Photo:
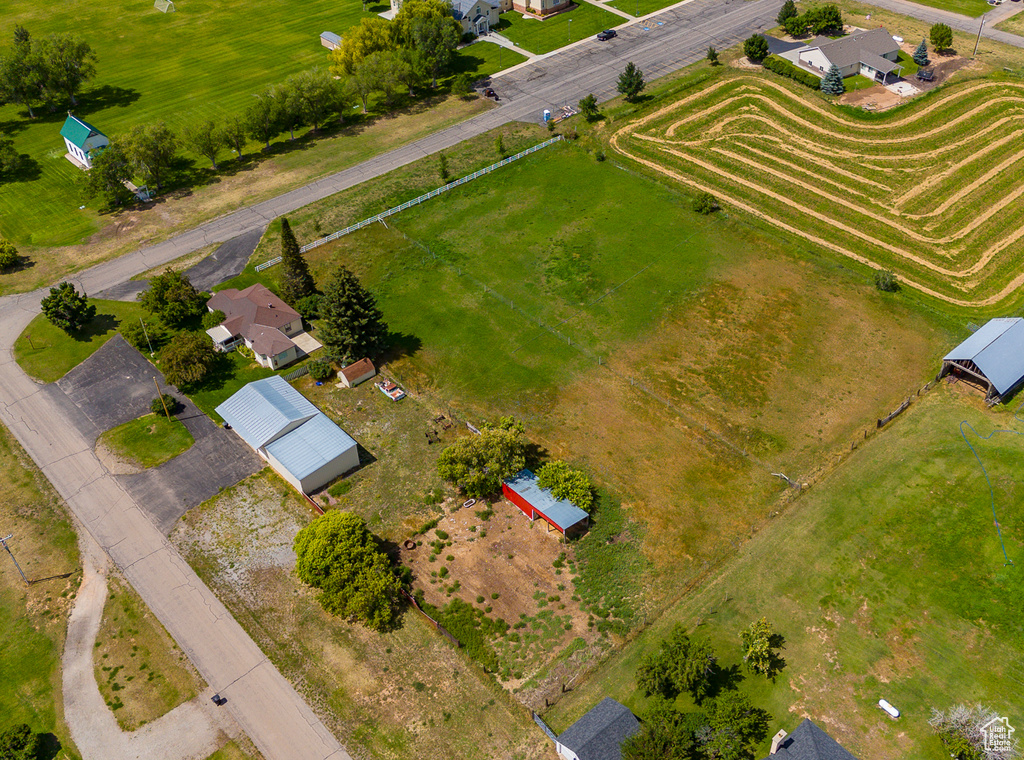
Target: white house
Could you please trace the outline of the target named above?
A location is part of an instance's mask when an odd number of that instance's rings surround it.
[[[478,35],[485,35],[490,32],[491,27],[497,25],[499,21],[500,6],[498,0],[452,0],[452,11],[454,18],[462,24],[463,32]]]
[[[902,71],[902,67],[898,62],[899,45],[883,26],[872,30],[862,30],[835,40],[825,37],[817,37],[804,49],[798,51],[797,64],[823,77],[833,65],[837,65],[843,78],[859,74],[884,83],[890,73]]]
[[[65,157],[74,164],[85,169],[91,169],[93,158],[105,147],[109,145],[109,139],[100,131],[86,122],[69,114],[61,129],[60,134],[64,140],[67,150]]]
[[[303,494],[313,492],[345,473],[359,466],[358,448],[354,440],[281,377],[273,376],[248,384],[217,407],[216,411],[232,429],[287,481]]]
[[[262,284],[255,284],[244,290],[228,289],[216,293],[207,303],[209,311],[222,311],[226,317],[221,324],[206,331],[220,351],[230,351],[243,342],[254,354],[258,363],[270,369],[277,369],[299,359],[300,349],[291,338],[303,332],[301,316]]]

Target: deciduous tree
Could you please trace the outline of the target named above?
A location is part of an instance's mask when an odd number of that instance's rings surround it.
[[[953,36],[951,27],[944,23],[935,23],[930,29],[929,38],[933,48],[938,52],[941,52],[952,48],[953,40]]]
[[[124,139],[116,136],[108,146],[93,157],[91,170],[82,174],[81,180],[84,194],[87,198],[101,197],[108,208],[113,208],[131,201],[133,196],[124,183],[133,177],[132,167],[124,146]]]
[[[624,95],[627,102],[635,102],[646,85],[642,71],[632,62],[628,62],[624,70],[619,76],[617,87],[618,92]]]
[[[0,733],[0,760],[36,760],[39,756],[39,735],[34,733],[28,725],[23,723],[11,727]]]
[[[710,701],[707,707],[708,729],[698,733],[698,740],[703,746],[703,751],[708,760],[745,760],[753,756],[752,750],[767,735],[768,723],[772,717],[762,709],[753,707],[746,696],[736,691],[725,691]]]
[[[785,1],[778,14],[776,20],[779,25],[785,25],[787,19],[798,16],[799,14],[794,0],[785,0]]]
[[[50,288],[49,295],[41,300],[42,312],[50,323],[70,334],[78,331],[95,317],[96,307],[88,303],[88,297],[84,294],[80,294],[71,282],[62,282],[58,286]]]
[[[540,467],[537,473],[538,483],[542,488],[548,488],[556,499],[567,499],[581,509],[589,513],[593,505],[593,488],[589,477],[580,470],[573,468],[565,462],[556,460],[548,463]]]
[[[17,248],[8,240],[0,238],[0,272],[6,271],[14,267],[20,262],[21,258]]]
[[[0,103],[6,102],[25,106],[30,118],[35,118],[33,106],[43,100],[46,81],[46,68],[40,52],[38,44],[34,44],[27,30],[21,26],[16,26],[14,33],[14,43],[12,48],[3,52],[0,56]]]
[[[695,760],[695,745],[693,729],[686,716],[674,709],[671,703],[659,699],[644,715],[640,731],[621,744],[622,760]]]
[[[579,108],[581,113],[588,122],[596,121],[601,116],[597,100],[592,92],[579,101]]]
[[[309,124],[314,132],[318,131],[329,115],[337,110],[339,105],[338,89],[335,81],[327,70],[317,67],[311,70],[304,72],[289,80],[301,104],[303,118]]]
[[[779,634],[775,632],[766,618],[762,617],[745,628],[740,633],[740,637],[744,661],[748,669],[772,679],[785,665],[785,661],[776,651],[784,646],[784,638]]]
[[[719,62],[719,53],[713,46],[709,46],[706,53],[706,58],[711,66],[717,66]]]
[[[349,512],[332,510],[310,523],[297,533],[294,543],[297,576],[305,583],[320,590],[319,601],[327,612],[360,622],[375,631],[391,630],[396,622],[401,582],[394,572],[389,558],[381,549],[361,518]]]
[[[152,314],[159,317],[165,324],[172,326],[180,325],[190,318],[202,315],[206,309],[206,298],[192,284],[187,274],[168,268],[162,273],[150,279],[149,287],[138,295],[138,299],[144,308]]]
[[[13,177],[17,173],[21,166],[21,157],[14,145],[13,140],[7,139],[0,139],[0,181]]]
[[[753,34],[745,41],[743,46],[744,54],[749,60],[756,63],[760,63],[769,53],[769,48],[767,40],[762,34]]]
[[[356,68],[362,60],[373,53],[394,50],[397,46],[394,33],[395,25],[381,17],[361,18],[358,25],[351,28],[343,35],[341,45],[330,53],[330,68],[333,75],[343,77],[355,73]]]
[[[157,189],[161,189],[168,169],[176,156],[179,145],[179,139],[163,121],[150,124],[137,125],[126,135],[123,143],[126,156],[138,173],[145,176],[156,185]]]
[[[223,130],[214,120],[207,119],[187,127],[183,132],[183,140],[186,146],[208,159],[211,163],[214,170],[218,169],[217,162],[217,156],[227,143]]]
[[[481,498],[496,492],[500,489],[502,480],[516,474],[525,467],[525,443],[522,438],[521,427],[488,427],[481,429],[481,434],[460,438],[453,444],[443,450],[438,460],[438,471],[441,477],[459,487],[468,497]]]
[[[290,304],[295,304],[305,297],[316,292],[315,283],[309,269],[306,261],[300,252],[300,247],[286,217],[281,219],[281,263],[282,269],[280,285],[283,299]]]
[[[337,268],[325,287],[319,306],[321,321],[319,337],[333,359],[346,363],[366,357],[376,358],[386,345],[388,328],[373,296],[363,287],[354,274],[343,265]]]
[[[431,77],[432,87],[436,88],[438,77],[448,69],[454,57],[454,53],[461,39],[462,27],[449,13],[445,19],[434,14],[413,17],[411,21],[411,36],[412,46],[420,55],[419,60],[424,68],[424,72]]]
[[[76,94],[84,83],[96,75],[96,56],[90,45],[78,36],[67,33],[57,33],[50,36],[43,41],[40,47],[40,53],[47,70],[47,86],[53,91],[58,91],[67,97],[71,105],[77,105]]]
[[[180,388],[196,384],[208,375],[216,362],[217,354],[210,336],[203,332],[184,331],[175,335],[160,353],[160,363],[163,374],[168,382]]]
[[[241,159],[247,138],[247,128],[244,118],[236,115],[227,118],[224,127],[224,134],[226,143],[228,147],[233,148],[238,158]]]
[[[272,91],[268,90],[261,93],[255,94],[244,114],[244,118],[248,134],[255,140],[265,144],[265,149],[270,149],[270,141],[282,132],[281,103],[274,95]]]
[[[291,78],[284,83],[271,88],[270,94],[276,102],[279,109],[279,126],[289,131],[290,140],[294,140],[294,130],[303,124],[305,119],[304,103],[294,78]]]

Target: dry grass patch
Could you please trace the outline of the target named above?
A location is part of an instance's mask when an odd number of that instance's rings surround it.
[[[111,572],[109,579],[109,593],[95,644],[94,661],[97,685],[123,730],[131,731],[160,717],[179,705],[192,699],[206,686],[201,677],[170,636],[126,581],[117,572]]]

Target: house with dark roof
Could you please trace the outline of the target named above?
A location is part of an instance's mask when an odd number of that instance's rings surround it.
[[[773,738],[769,757],[763,760],[858,760],[812,721],[805,718],[790,735],[781,729]]]
[[[837,66],[844,78],[858,73],[873,80],[885,83],[890,75],[895,71],[897,78],[903,67],[898,62],[899,45],[883,26],[875,29],[858,31],[835,40],[825,37],[818,36],[803,50],[798,53],[797,64],[823,77],[833,65]]]
[[[978,385],[986,390],[986,400],[990,404],[999,403],[1003,398],[1019,388],[1024,380],[1024,318],[994,318],[988,322],[944,357],[940,378],[950,374],[967,382]]]
[[[606,697],[596,706],[556,738],[556,752],[568,760],[621,760],[621,744],[640,730],[640,723],[630,710],[610,697]]]
[[[303,494],[312,492],[359,465],[357,444],[351,437],[280,376],[273,376],[248,384],[215,408],[217,414],[283,478]]]
[[[69,113],[60,131],[60,135],[64,140],[67,150],[65,158],[81,168],[89,170],[92,166],[93,158],[104,148],[109,145],[109,139],[95,127]]]
[[[226,318],[218,325],[206,331],[220,351],[230,351],[243,342],[253,352],[258,363],[270,369],[276,369],[295,361],[299,356],[299,348],[291,338],[303,332],[301,315],[261,284],[255,284],[243,290],[227,289],[216,293],[207,303],[209,311],[222,311]]]
[[[548,488],[541,488],[534,473],[527,469],[522,469],[516,476],[503,480],[502,487],[503,495],[533,521],[539,518],[548,524],[548,531],[556,530],[564,536],[569,532],[582,532],[589,526],[589,515],[566,499],[556,499]]]

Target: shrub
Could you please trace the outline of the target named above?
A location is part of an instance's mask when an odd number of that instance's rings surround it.
[[[168,342],[170,335],[166,328],[158,322],[152,321],[144,324],[139,320],[122,323],[118,331],[128,343],[141,352],[148,352],[151,344],[153,351],[158,351]]]
[[[176,335],[162,351],[160,357],[162,370],[167,381],[177,387],[192,385],[202,380],[212,369],[218,357],[210,337],[204,333],[184,332]]]
[[[215,310],[213,311],[207,311],[202,315],[201,324],[204,330],[207,330],[217,326],[223,322],[226,316],[224,312],[220,310]]]
[[[435,533],[438,538],[443,541],[447,540],[449,538],[449,534],[445,531],[441,529],[436,529]]]
[[[754,34],[744,42],[743,50],[746,57],[753,62],[759,63],[767,57],[769,53],[768,43],[765,37],[760,34]]]
[[[449,569],[444,565],[438,572],[438,576],[441,578],[446,578],[449,574]]]
[[[719,53],[713,46],[709,46],[706,52],[706,58],[711,66],[717,66],[719,63]]]
[[[707,192],[703,192],[696,197],[693,202],[693,208],[695,212],[704,215],[710,214],[720,207],[713,195]]]
[[[897,292],[900,288],[899,282],[894,272],[887,270],[880,270],[875,273],[874,278],[875,287],[879,290],[885,292]]]
[[[773,72],[792,79],[798,82],[814,89],[819,89],[821,80],[812,73],[800,69],[783,59],[773,55],[771,55],[764,59],[762,66],[767,69]]]
[[[319,360],[315,360],[308,363],[308,373],[314,381],[322,382],[327,380],[332,376],[334,371],[332,366],[329,361]]]
[[[150,407],[152,413],[159,415],[164,415],[164,408],[166,404],[167,413],[172,416],[177,412],[180,405],[179,401],[172,394],[164,394],[152,400]]]
[[[598,162],[602,162],[606,160],[606,155],[603,150],[598,150],[595,155],[595,160]]]
[[[20,256],[16,247],[7,240],[0,238],[0,271],[5,271],[12,268],[20,262]]]
[[[319,318],[320,314],[319,310],[321,298],[319,294],[313,293],[297,300],[294,305],[295,308],[307,323]]]

